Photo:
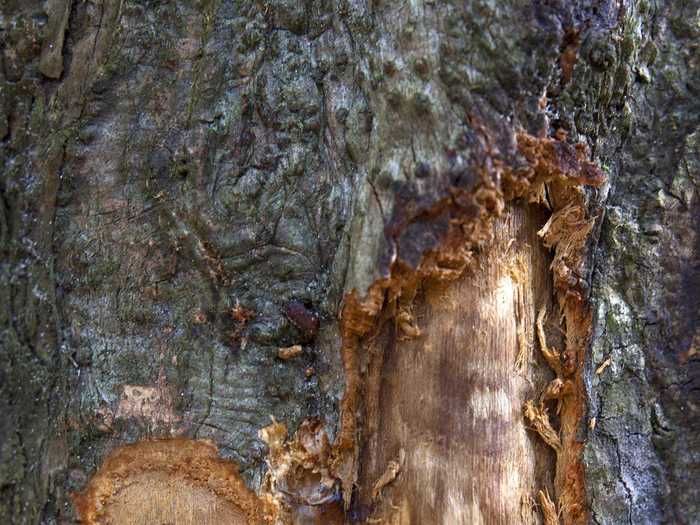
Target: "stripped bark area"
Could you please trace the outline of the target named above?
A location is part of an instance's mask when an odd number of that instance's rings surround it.
[[[555,455],[526,432],[519,405],[533,393],[533,385],[545,384],[548,378],[540,366],[530,366],[527,376],[515,372],[514,365],[519,350],[517,333],[518,309],[534,323],[535,305],[551,294],[546,251],[537,244],[536,230],[546,219],[544,209],[510,205],[493,224],[493,245],[458,279],[446,286],[425,287],[417,294],[414,311],[423,335],[419,339],[401,340],[390,318],[381,322],[379,334],[366,343],[367,371],[361,397],[367,410],[362,425],[363,446],[359,462],[361,466],[355,512],[389,523],[518,523],[523,512],[520,494],[535,494],[538,486],[552,487]],[[400,476],[383,490],[381,501],[373,501],[371,488],[402,448],[406,457]],[[516,281],[508,270],[519,253],[529,262],[522,280]]]
[[[145,441],[115,449],[105,460],[84,491],[73,497],[81,522],[86,525],[105,523],[132,523],[145,525],[155,523],[179,523],[191,525],[212,525],[220,523],[229,523],[237,525],[275,523],[277,511],[273,501],[266,497],[260,498],[247,488],[234,463],[221,459],[214,444],[205,440],[172,439],[168,440]]]
[[[487,252],[494,239],[493,221],[503,215],[507,202],[520,198],[543,203],[547,194],[553,214],[540,233],[546,247],[555,249],[552,267],[554,290],[563,314],[567,341],[562,367],[564,377],[576,383],[568,402],[562,402],[560,438],[550,426],[547,432],[550,444],[559,451],[556,472],[556,489],[565,523],[584,523],[586,515],[580,459],[581,444],[576,441],[575,430],[582,417],[584,403],[580,386],[583,354],[590,325],[579,268],[591,222],[586,216],[581,185],[599,186],[605,179],[604,175],[589,159],[586,146],[569,144],[563,132],[552,138],[539,138],[520,132],[513,139],[524,163],[513,167],[504,161],[486,129],[475,124],[477,132],[468,139],[471,165],[468,187],[449,186],[449,197],[413,210],[409,217],[404,210],[390,221],[387,227],[389,269],[387,277],[374,282],[362,298],[355,289],[346,296],[341,318],[342,353],[346,376],[346,389],[341,408],[341,428],[333,448],[333,471],[341,483],[346,507],[350,505],[353,489],[358,479],[358,459],[363,438],[372,434],[371,421],[377,410],[368,400],[378,396],[381,372],[373,369],[382,366],[384,350],[376,341],[387,335],[383,328],[385,322],[412,310],[416,296],[432,289],[441,289],[487,263],[478,256]],[[407,242],[403,233],[417,223],[424,227],[431,222],[443,233],[438,246],[422,252],[420,261],[415,267],[402,258],[402,242]],[[545,425],[545,418],[532,406],[534,417]],[[526,357],[513,357],[520,369]]]
[[[247,487],[258,491],[267,467],[275,477],[266,490],[293,511],[290,519],[308,523],[325,506],[302,490],[319,472],[343,486],[349,521],[488,522],[495,515],[521,523],[539,522],[546,498],[565,522],[684,522],[700,514],[695,451],[700,450],[697,326],[700,140],[697,0],[686,2],[366,2],[134,1],[11,0],[3,3],[0,87],[0,290],[0,343],[5,357],[0,368],[0,523],[73,523],[77,517],[67,494],[82,490],[114,447],[174,436],[211,440],[237,462]],[[109,501],[112,515],[130,506],[147,511],[145,521],[159,523],[154,503],[207,511],[192,521],[236,522],[248,519],[238,506],[166,471],[139,473]],[[258,435],[271,414],[297,432],[268,453]],[[611,177],[611,187],[584,195],[576,187],[603,180],[578,139],[584,138]],[[527,428],[523,407],[559,442],[558,453]],[[593,232],[584,280],[580,264],[592,218],[586,208],[605,217]],[[397,455],[405,446],[406,460],[399,474],[373,498],[375,483],[392,478]],[[583,425],[582,366],[585,348],[588,429]],[[540,324],[542,352],[535,352],[537,311],[550,312]],[[579,440],[585,439],[586,512]],[[549,257],[535,232],[539,229],[554,255],[551,280]],[[328,441],[318,434],[308,417],[323,419]],[[349,386],[339,418],[345,373]],[[337,320],[345,296],[346,320]],[[521,207],[518,197],[542,206]]]

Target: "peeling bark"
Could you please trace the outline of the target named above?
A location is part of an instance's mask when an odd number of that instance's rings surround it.
[[[1,7],[0,176],[0,522],[14,524],[92,522],[100,512],[118,524],[140,519],[181,522],[400,523],[694,523],[698,504],[698,305],[698,175],[700,168],[698,1],[466,2],[159,0],[6,0]],[[223,476],[204,480],[201,468]]]

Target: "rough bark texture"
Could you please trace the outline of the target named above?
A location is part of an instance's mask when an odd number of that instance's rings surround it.
[[[577,514],[564,504],[564,521],[602,523],[696,523],[700,514],[699,316],[700,6],[696,0],[651,2],[646,0],[417,2],[322,0],[235,1],[219,0],[4,0],[1,13],[0,128],[2,175],[0,182],[0,523],[69,523],[78,519],[70,493],[94,489],[89,482],[120,446],[154,438],[209,439],[236,465],[248,487],[297,507],[287,518],[301,522],[339,520],[339,499],[352,503],[344,519],[359,522],[377,514],[399,523],[521,522],[521,495],[556,489],[554,456],[525,425],[518,405],[540,389],[549,373],[535,351],[528,382],[513,374],[489,376],[501,363],[512,363],[518,338],[494,339],[499,326],[522,326],[534,347],[536,310],[554,300],[544,267],[547,256],[532,234],[547,219],[543,206],[509,204],[508,178],[532,164],[518,147],[518,132],[545,139],[573,166],[570,144],[585,143],[608,176],[608,185],[586,192],[589,214],[598,218],[582,256],[585,267],[572,285],[593,311],[592,336],[578,377],[585,385],[585,412],[564,441],[583,447],[584,510]],[[456,224],[465,230],[485,216],[496,221],[495,242],[487,233],[469,248],[470,263],[437,261],[436,267],[460,277],[450,285],[405,286],[401,297],[384,288],[362,334],[376,334],[375,341],[341,333],[340,309],[378,284],[421,268],[452,236]],[[529,301],[523,318],[512,324],[494,296],[510,234],[518,239],[513,253],[527,253]],[[456,354],[469,334],[450,331],[449,323],[485,323],[490,362]],[[505,501],[508,486],[482,459],[511,457],[517,442],[527,456],[518,460],[518,501]],[[424,337],[402,341],[392,321],[410,303]],[[446,469],[419,472],[422,428]],[[374,502],[374,483],[404,448],[401,470],[387,476],[383,502]],[[480,441],[502,423],[509,438],[492,450]],[[467,300],[451,312],[446,303],[462,297],[493,303],[486,317]],[[493,482],[493,501],[485,502],[467,478]],[[275,424],[262,434],[271,416],[299,435],[286,441]],[[301,345],[301,355],[283,360],[279,349]],[[284,477],[290,464],[298,467],[297,485]],[[304,464],[323,465],[312,477]],[[495,392],[493,399],[477,402],[483,392]],[[424,386],[431,403],[419,404]],[[240,506],[220,511],[239,516]],[[394,496],[401,508],[391,515]]]
[[[595,314],[594,334],[587,373],[590,417],[596,420],[594,431],[588,433],[585,460],[592,519],[596,523],[697,523],[700,519],[700,489],[696,481],[700,475],[700,362],[697,349],[700,342],[700,243],[700,99],[700,15],[698,2],[672,2],[662,5],[640,3],[627,9],[620,40],[620,58],[630,63],[618,66],[619,76],[635,79],[627,84],[621,119],[614,119],[598,151],[610,170],[612,185],[600,213],[604,216],[599,243],[594,253],[592,298]]]

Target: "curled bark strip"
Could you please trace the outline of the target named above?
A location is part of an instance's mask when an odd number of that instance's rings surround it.
[[[560,523],[558,514],[555,503],[551,499],[548,492],[540,490],[538,493],[538,497],[543,516],[544,525],[559,525]]]
[[[405,451],[402,449],[399,454],[399,458],[397,460],[393,460],[389,462],[384,472],[375,483],[372,490],[372,500],[376,501],[380,499],[383,488],[393,482],[397,477],[401,471],[405,458]]]
[[[287,360],[292,359],[301,355],[302,353],[302,345],[292,345],[294,346],[279,348],[278,351],[278,357],[283,360]]]
[[[544,330],[544,323],[547,317],[547,313],[545,308],[542,308],[539,313],[537,319],[537,333],[541,352],[548,364],[550,368],[554,371],[557,376],[561,376],[561,370],[560,353],[555,349],[550,349],[546,341]]]
[[[547,409],[543,404],[536,405],[531,401],[527,401],[522,409],[525,417],[542,439],[557,452],[561,452],[561,441],[558,434],[553,428],[550,422]]]
[[[421,329],[417,326],[415,318],[409,311],[403,310],[397,316],[397,325],[402,335],[400,336],[400,340],[413,339],[421,336]]]

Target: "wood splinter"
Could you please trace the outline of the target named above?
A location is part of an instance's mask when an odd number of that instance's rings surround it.
[[[596,375],[601,375],[605,370],[612,363],[612,359],[609,357],[603,361],[598,367],[595,371]]]
[[[541,352],[550,367],[559,378],[562,374],[560,357],[560,353],[556,349],[548,347],[544,330],[544,322],[546,321],[547,315],[546,308],[542,307],[539,312],[536,323],[539,344]]]
[[[543,521],[544,525],[559,525],[560,521],[556,506],[550,497],[548,492],[540,490],[538,493],[538,497],[543,516]]]
[[[393,482],[397,477],[401,471],[405,458],[405,452],[402,448],[400,451],[398,460],[393,460],[389,462],[383,474],[378,478],[373,487],[372,494],[372,500],[375,502],[380,499],[383,488]]]
[[[524,403],[523,412],[525,417],[542,439],[556,451],[559,452],[561,449],[561,441],[559,437],[558,432],[554,430],[549,419],[548,412],[542,401],[536,406],[531,399]]]
[[[421,336],[421,331],[417,325],[414,316],[405,309],[398,314],[396,319],[399,330],[401,334],[399,338],[401,340],[415,339]]]

